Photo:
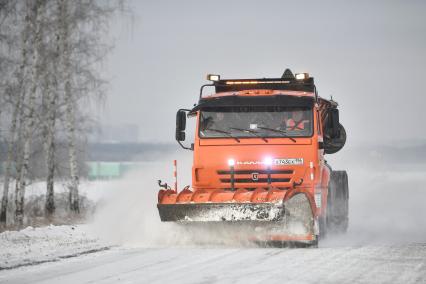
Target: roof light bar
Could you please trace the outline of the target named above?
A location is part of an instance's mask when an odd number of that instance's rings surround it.
[[[212,81],[219,81],[220,79],[220,75],[214,74],[208,74],[207,76],[207,80]]]
[[[291,82],[289,81],[283,81],[279,80],[281,81],[226,81],[225,84],[228,85],[233,85],[254,84],[288,84]]]
[[[295,77],[297,80],[302,80],[307,79],[309,78],[309,74],[307,73],[297,73],[296,72]]]

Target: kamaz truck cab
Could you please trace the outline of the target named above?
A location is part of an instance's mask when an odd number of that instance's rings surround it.
[[[193,151],[192,186],[180,190],[166,187],[158,193],[158,208],[161,220],[177,222],[181,224],[225,224],[229,226],[245,226],[244,234],[250,239],[274,244],[290,242],[317,244],[319,237],[325,235],[326,231],[345,232],[348,225],[348,182],[346,171],[333,171],[325,159],[325,155],[337,152],[345,145],[346,133],[339,121],[338,103],[319,97],[313,78],[306,73],[294,74],[287,68],[281,78],[245,79],[221,79],[219,75],[207,75],[211,83],[201,86],[198,104],[191,109],[180,109],[177,114],[176,125],[176,139],[182,147]],[[196,119],[195,139],[190,145],[184,146],[186,122],[188,116]],[[209,87],[215,89],[214,93],[205,95],[204,91]]]

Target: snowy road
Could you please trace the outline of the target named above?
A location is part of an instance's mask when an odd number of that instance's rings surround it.
[[[221,246],[207,245],[194,247],[194,240],[212,237],[209,231],[199,235],[183,234],[173,226],[160,223],[154,202],[156,190],[148,191],[155,182],[144,176],[154,177],[161,176],[161,167],[129,178],[124,181],[109,182],[103,190],[114,189],[110,199],[114,201],[105,204],[95,217],[92,226],[63,226],[24,230],[18,233],[12,232],[4,233],[0,237],[0,283],[194,283],[426,283],[426,219],[423,214],[426,192],[424,188],[426,165],[414,169],[381,171],[372,176],[369,168],[351,169],[350,224],[348,234],[327,239],[316,249],[290,249],[256,248],[226,243]],[[109,250],[67,258],[71,255],[81,254],[87,251],[100,249],[109,244],[117,245]],[[10,269],[2,269],[44,261],[49,262]]]
[[[0,283],[145,283],[426,283],[426,244],[412,244],[408,245],[321,248],[317,249],[273,249],[251,248],[167,248],[129,249],[117,248],[110,251],[97,253],[40,265],[19,268],[0,272]]]

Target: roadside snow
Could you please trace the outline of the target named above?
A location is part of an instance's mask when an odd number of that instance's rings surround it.
[[[28,227],[20,231],[6,231],[0,234],[0,270],[13,268],[25,265],[34,264],[51,261],[96,251],[107,249],[108,246],[90,233],[87,225],[59,226],[51,226],[36,228]]]

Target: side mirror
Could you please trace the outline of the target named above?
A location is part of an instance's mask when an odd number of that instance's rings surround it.
[[[340,131],[339,114],[339,110],[337,109],[331,109],[330,111],[329,109],[327,124],[327,132],[331,139],[336,138],[340,136]]]
[[[185,141],[186,118],[186,113],[184,110],[180,110],[177,112],[176,119],[176,132],[175,137],[177,141]]]

